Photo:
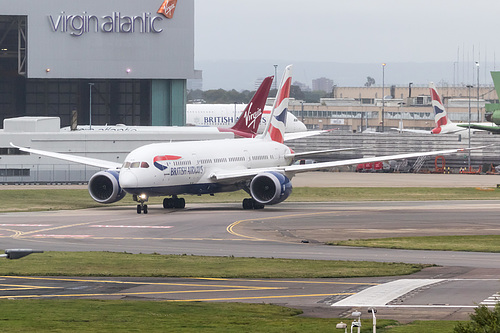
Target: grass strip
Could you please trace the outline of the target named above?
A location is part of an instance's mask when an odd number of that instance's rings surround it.
[[[2,332],[209,332],[233,332],[237,333],[244,332],[329,332],[336,331],[334,326],[342,321],[349,326],[353,318],[316,318],[300,316],[301,310],[265,304],[223,303],[209,303],[193,302],[179,303],[164,301],[146,301],[72,300],[0,300]],[[377,333],[419,333],[423,332],[444,333],[452,332],[458,321],[417,321],[407,324],[400,324],[393,320],[377,319]],[[372,332],[371,318],[361,319],[362,332]]]
[[[357,262],[316,260],[283,259],[220,257],[212,257],[181,255],[136,254],[109,252],[47,252],[39,254],[32,254],[20,260],[4,260],[0,266],[0,275],[25,276],[96,276],[119,277],[192,277],[215,278],[335,278],[406,275],[420,271],[426,265],[398,263]]]
[[[375,188],[371,187],[351,188],[313,188],[304,187],[294,188],[292,194],[286,202],[371,201],[414,201],[437,200],[500,200],[500,190],[485,191],[481,189],[471,188]],[[32,189],[26,189],[0,190],[0,212],[34,211],[55,210],[80,209],[109,206],[99,204],[93,201],[85,189],[37,189],[35,185]],[[187,204],[194,203],[239,203],[248,196],[243,190],[238,192],[224,193],[217,194],[213,197],[207,195],[203,196],[185,196]],[[111,205],[130,206],[136,205],[129,194],[124,199]],[[164,198],[152,197],[148,204],[160,204]]]
[[[347,319],[327,318],[315,318],[299,316],[302,312],[298,310],[279,306],[262,304],[222,303],[182,303],[139,301],[64,300],[0,300],[2,332],[210,332],[270,332],[333,332],[336,324]],[[381,329],[386,326],[398,324],[391,320],[377,320],[377,326]],[[371,320],[362,320],[362,326],[371,329]]]
[[[397,249],[422,250],[445,251],[489,252],[500,253],[500,235],[472,235],[470,236],[447,236],[403,237],[372,239],[362,239],[337,241],[326,243],[330,245],[367,247]]]

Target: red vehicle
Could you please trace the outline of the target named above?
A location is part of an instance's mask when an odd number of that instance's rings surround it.
[[[384,166],[383,162],[379,162],[381,161],[377,162],[365,163],[358,164],[356,168],[356,172],[384,172]]]

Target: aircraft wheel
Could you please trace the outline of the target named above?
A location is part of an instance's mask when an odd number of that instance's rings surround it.
[[[141,214],[142,210],[141,205],[137,205],[137,214]]]
[[[245,200],[244,198],[242,203],[243,209],[247,210],[249,209],[253,209],[254,205],[253,204],[253,199],[249,199],[247,197]]]
[[[146,214],[148,213],[148,207],[149,206],[145,205],[143,207],[143,213]]]
[[[173,199],[169,198],[164,198],[163,203],[163,207],[166,209],[175,207],[174,206]]]
[[[257,202],[254,199],[253,201],[253,209],[264,209],[265,205]]]
[[[174,200],[174,207],[177,208],[181,209],[185,208],[185,199],[183,198],[179,198]]]

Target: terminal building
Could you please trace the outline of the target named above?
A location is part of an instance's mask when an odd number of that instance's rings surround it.
[[[62,126],[68,126],[76,122],[82,124],[173,125],[185,125],[186,81],[195,77],[194,64],[194,0],[149,0],[135,1],[131,0],[111,1],[89,0],[81,2],[58,0],[43,0],[27,3],[22,1],[0,0],[0,124],[7,118],[23,116],[41,116],[60,117]]]
[[[384,94],[382,87],[333,87],[332,98],[322,98],[319,103],[306,103],[299,101],[295,101],[290,105],[289,110],[310,129],[338,129],[353,132],[362,132],[368,130],[375,132],[386,132],[399,127],[430,130],[435,127],[434,116],[429,88],[425,86],[415,87],[410,86],[402,87],[391,86],[385,87]],[[458,123],[468,122],[470,104],[471,122],[485,122],[484,116],[488,108],[498,102],[498,93],[494,88],[500,88],[500,83],[493,86],[482,86],[478,88],[437,86],[437,88],[451,121]]]

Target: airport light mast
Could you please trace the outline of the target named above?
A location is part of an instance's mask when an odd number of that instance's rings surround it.
[[[480,122],[480,88],[479,75],[479,71],[480,65],[478,61],[475,62],[477,69],[477,121]]]
[[[382,63],[382,75],[383,73],[382,82],[382,105],[381,124],[381,132],[384,132],[384,121],[385,103],[385,90],[384,92],[385,84],[385,69],[386,63]]]
[[[474,86],[470,85],[465,86],[468,88],[468,149],[468,170],[470,173],[471,169],[471,126],[471,88]]]

